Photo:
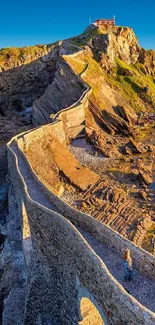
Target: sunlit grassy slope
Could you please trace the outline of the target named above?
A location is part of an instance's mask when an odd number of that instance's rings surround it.
[[[155,108],[155,80],[152,76],[148,74],[144,74],[141,70],[140,64],[130,65],[127,64],[117,58],[115,61],[116,61],[116,70],[113,76],[106,75],[105,77],[111,86],[120,91],[124,97],[135,110],[138,111],[144,110],[146,109],[150,111],[151,109]],[[146,90],[147,87],[147,92]]]
[[[96,28],[94,27],[86,29],[83,33],[78,36],[72,38],[68,41],[82,48],[88,47],[92,53],[93,59],[91,57],[91,53],[88,60],[89,64],[88,72],[85,78],[93,89],[93,91],[98,98],[102,106],[102,98],[103,96],[102,91],[105,95],[106,88],[105,85],[106,83],[121,96],[122,100],[126,101],[129,105],[133,107],[136,112],[141,111],[155,111],[155,78],[150,74],[148,72],[144,64],[137,61],[137,63],[133,65],[130,65],[124,62],[119,58],[115,56],[113,68],[111,69],[111,73],[108,73],[103,70],[101,72],[100,63],[100,59],[104,53],[104,48],[95,48],[91,46],[91,39],[93,40],[99,36],[103,34],[108,34],[112,33],[116,36],[115,41],[117,38],[117,34],[119,27],[115,26],[114,25],[113,30],[109,30],[106,28]],[[82,71],[83,65],[79,66],[79,64],[76,59],[69,62],[75,72]],[[155,57],[154,51],[147,51],[141,48],[141,51],[146,59],[151,62],[151,57]],[[125,32],[133,36],[133,32],[131,29],[125,28]],[[81,58],[85,64],[85,57]],[[101,64],[104,65],[104,58]],[[117,48],[117,40],[115,44]],[[108,55],[106,59],[108,59]],[[136,36],[135,41],[136,43]],[[106,66],[106,60],[105,63]]]

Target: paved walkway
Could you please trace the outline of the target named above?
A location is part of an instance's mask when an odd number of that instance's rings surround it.
[[[155,312],[155,282],[149,279],[138,272],[134,270],[133,280],[130,282],[125,282],[123,278],[123,259],[117,254],[110,249],[105,245],[101,243],[96,239],[89,233],[78,227],[77,228],[78,230],[87,241],[90,246],[91,246],[98,256],[100,256],[107,267],[111,273],[124,288],[143,305],[154,312]],[[28,189],[30,195],[33,200],[47,207],[47,208],[57,211],[54,205],[50,203],[46,196],[42,193],[41,188],[38,187],[38,183],[31,177],[31,174],[22,156],[18,150],[17,146],[15,144],[11,147],[18,156],[18,161],[19,167],[24,179]]]
[[[50,202],[49,201],[38,186],[37,180],[36,182],[31,176],[31,174],[27,165],[19,151],[17,145],[13,144],[12,147],[13,151],[15,152],[18,157],[18,162],[21,173],[27,186],[30,197],[35,201],[40,203],[41,205],[46,206],[46,207],[55,211],[57,211],[56,207]]]
[[[136,299],[143,305],[154,312],[155,312],[155,282],[149,279],[138,272],[134,269],[133,274],[133,281],[129,282],[124,281],[123,272],[123,261],[122,257],[115,252],[110,249],[105,245],[101,243],[96,239],[88,232],[82,229],[77,227],[90,246],[91,246],[96,253],[103,261],[111,273],[119,283],[123,286],[126,291]]]

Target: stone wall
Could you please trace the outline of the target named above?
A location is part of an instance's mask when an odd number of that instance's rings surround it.
[[[91,94],[91,90],[89,90],[89,94],[88,93],[88,89],[86,89],[81,99],[73,106],[62,111],[55,115],[53,121],[63,121],[64,129],[67,136],[67,139],[68,141],[76,137],[82,132],[84,131],[85,127],[85,110],[88,106],[88,99],[90,92]]]
[[[23,204],[27,216],[32,240],[33,252],[27,284],[27,295],[25,307],[24,325],[42,324],[44,318],[49,323],[54,321],[58,324],[71,325],[77,324],[80,319],[79,310],[79,288],[83,288],[87,290],[95,303],[99,308],[105,324],[126,325],[148,324],[153,325],[155,322],[155,314],[143,306],[125,291],[110,273],[103,262],[75,227],[78,226],[88,231],[96,238],[100,241],[106,243],[109,247],[115,249],[122,256],[127,247],[132,250],[135,267],[141,272],[150,278],[154,278],[155,274],[155,257],[132,243],[107,226],[94,219],[87,214],[81,213],[68,205],[46,187],[37,176],[33,170],[30,162],[24,153],[23,148],[31,143],[48,136],[54,137],[58,138],[60,142],[64,144],[77,135],[77,131],[79,127],[84,120],[84,112],[88,104],[89,88],[86,87],[85,91],[79,101],[70,107],[57,114],[51,124],[22,134],[12,139],[8,145],[8,155],[9,177],[14,189],[14,193],[19,213],[23,216]],[[21,174],[21,170],[19,166],[20,156],[24,159],[31,178],[37,182],[38,188],[52,204],[54,210],[40,204],[38,195],[38,201],[34,200],[31,196],[25,182],[25,174]],[[76,119],[77,110],[81,112],[79,119]],[[13,148],[17,144],[17,151]],[[77,286],[77,278],[80,285],[81,286]],[[23,225],[25,228],[25,221]]]
[[[72,108],[64,110],[63,112],[59,112],[55,117],[55,122],[46,126],[44,126],[33,131],[29,132],[18,137],[18,145],[22,155],[29,165],[32,173],[32,177],[35,178],[50,201],[55,203],[59,212],[67,218],[76,225],[88,231],[99,240],[106,243],[110,247],[114,249],[123,257],[126,249],[127,248],[131,249],[133,257],[134,264],[139,271],[145,275],[149,277],[154,279],[155,275],[155,257],[144,250],[140,248],[131,242],[109,227],[96,220],[90,216],[79,211],[75,209],[67,204],[48,189],[41,181],[35,173],[31,166],[31,164],[26,157],[23,152],[23,145],[26,144],[27,145],[33,141],[40,139],[47,136],[57,137],[61,143],[67,142],[68,138],[68,131],[67,127],[64,127],[64,120],[68,120],[69,116],[73,116],[75,120],[76,110],[81,109],[83,115],[83,108],[81,104]],[[72,137],[70,134],[70,138],[74,137],[75,132],[73,132]],[[86,97],[82,100],[86,103]],[[67,116],[64,118],[65,114]]]
[[[43,137],[57,137],[61,143],[66,143],[68,137],[64,131],[63,123],[61,120],[45,126],[44,126],[33,131],[28,132],[18,136],[18,143],[19,149],[22,155],[26,162],[29,166],[31,173],[32,177],[36,179],[39,186],[41,186],[42,190],[51,202],[53,202],[56,206],[58,211],[67,218],[74,224],[90,232],[96,238],[110,247],[114,249],[123,257],[125,251],[128,247],[132,252],[134,265],[141,273],[153,279],[154,279],[155,275],[155,257],[151,254],[140,248],[122,236],[117,232],[108,227],[92,217],[77,210],[67,204],[61,198],[57,196],[53,193],[43,184],[39,178],[35,173],[32,167],[30,162],[26,156],[23,152],[23,146],[26,145],[28,146],[31,142],[36,140],[43,139]],[[69,115],[69,111],[66,110],[63,114]],[[59,114],[60,119],[62,118],[62,113]],[[79,107],[74,107],[75,111]]]
[[[36,141],[41,140],[44,136],[44,138],[48,137],[52,138],[56,138],[60,141],[59,142],[64,144],[78,136],[85,128],[85,110],[87,109],[88,105],[88,98],[92,91],[87,88],[80,98],[74,105],[57,113],[54,117],[51,124],[37,128],[29,132],[25,133],[23,133],[23,135],[18,141],[18,145],[22,148]]]
[[[77,210],[70,206],[59,197],[50,191],[41,181],[32,168],[30,162],[26,156],[20,148],[20,152],[28,165],[31,172],[31,176],[38,182],[38,186],[40,186],[42,190],[51,202],[54,202],[55,205],[60,214],[64,216],[69,220],[75,225],[80,227],[88,231],[96,238],[100,241],[107,244],[111,248],[115,249],[121,256],[124,256],[124,253],[127,247],[132,251],[134,265],[141,273],[153,279],[155,278],[155,256],[146,251],[134,244],[130,241],[106,225],[103,224],[97,220],[92,217]]]
[[[46,126],[43,126],[33,130],[26,133],[22,133],[22,134],[19,139],[18,143],[21,148],[23,148],[23,146],[26,146],[28,149],[29,144],[35,143],[35,141],[39,141],[40,140],[44,137],[46,138],[47,137],[56,138],[58,139],[60,143],[66,143],[66,136],[64,130],[63,121],[55,121],[55,122]]]
[[[57,70],[53,81],[47,88],[44,93],[41,97],[34,101],[33,106],[33,120],[39,124],[46,124],[50,122],[50,115],[53,115],[62,110],[69,107],[75,106],[76,103],[79,102],[85,91],[87,87],[85,83],[82,79],[75,75],[75,74],[70,67],[66,63],[61,56],[57,63]]]
[[[78,278],[82,286],[88,290],[93,296],[98,305],[101,307],[109,324],[121,325],[130,324],[136,325],[139,324],[148,324],[153,325],[155,322],[155,314],[145,308],[126,292],[123,288],[113,277],[108,270],[103,262],[88,244],[70,220],[67,220],[67,217],[71,219],[70,214],[74,210],[65,204],[56,196],[52,196],[42,183],[40,184],[47,192],[55,201],[54,204],[59,202],[63,211],[65,217],[41,205],[30,197],[29,191],[25,183],[24,178],[21,174],[18,164],[18,154],[16,155],[14,150],[13,143],[16,139],[8,143],[8,160],[10,175],[10,181],[14,184],[16,200],[20,210],[22,194],[30,225],[33,244],[37,255],[41,260],[44,256],[45,270],[48,269],[54,265],[60,266],[60,270],[64,270],[60,276],[69,274],[65,286],[65,290],[61,290],[62,281],[61,277],[57,279],[57,289],[59,288],[61,296],[61,301],[66,302],[61,310],[61,314],[59,318],[65,325],[73,324],[78,324],[78,314],[76,308],[76,303],[78,304],[75,276]],[[40,320],[37,313],[37,307],[35,301],[31,301],[32,305],[27,305],[25,315],[25,324],[40,324]],[[53,299],[52,293],[47,286],[46,291],[39,287],[40,295],[38,296],[46,298],[46,307],[52,308],[51,312],[58,313],[56,300],[54,305],[50,303]],[[96,221],[88,216],[82,216],[76,210],[72,218],[84,228],[88,229],[88,220],[93,228]],[[126,241],[117,234],[103,225],[102,226],[102,236],[104,237],[107,231],[118,240],[117,236],[120,237],[120,247]],[[28,321],[28,317],[30,311],[33,313],[32,321]],[[145,252],[135,247],[135,254],[138,249],[142,255]],[[31,287],[32,281],[29,281],[29,294],[31,291]],[[146,253],[148,259],[152,256]],[[94,233],[97,229],[95,226]],[[105,234],[103,232],[105,227]],[[72,287],[71,291],[68,289]],[[70,311],[68,309],[68,302]]]

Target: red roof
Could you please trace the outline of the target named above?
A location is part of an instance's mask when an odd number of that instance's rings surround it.
[[[102,21],[114,21],[114,18],[110,19],[99,19],[95,20],[95,22]]]

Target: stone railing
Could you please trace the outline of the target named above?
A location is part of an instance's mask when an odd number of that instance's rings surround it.
[[[56,122],[63,121],[63,124],[65,132],[67,137],[66,140],[67,142],[76,137],[79,133],[83,131],[85,127],[84,128],[85,114],[85,110],[88,106],[88,99],[92,92],[92,90],[90,87],[82,78],[86,72],[87,68],[88,68],[88,64],[86,64],[86,65],[83,72],[78,76],[77,77],[85,90],[83,92],[79,99],[74,103],[68,107],[58,112],[52,117],[51,116],[52,122]],[[79,52],[71,55],[69,56],[71,57],[75,57],[79,55]],[[83,53],[83,51],[80,51],[80,54]]]
[[[149,263],[151,259],[151,255],[145,252],[134,245],[106,226],[99,223],[89,216],[80,213],[69,206],[49,191],[41,182],[37,177],[31,167],[30,163],[23,152],[22,156],[27,165],[32,178],[38,181],[38,188],[40,188],[54,205],[60,205],[61,215],[44,206],[33,200],[29,193],[29,189],[26,184],[19,165],[19,157],[20,153],[17,155],[14,149],[14,144],[18,144],[20,136],[12,140],[8,145],[8,159],[10,179],[14,186],[17,204],[20,206],[24,201],[29,221],[32,236],[32,240],[37,248],[37,254],[43,254],[46,258],[46,263],[60,263],[60,267],[68,267],[68,272],[77,277],[83,287],[87,288],[101,308],[105,316],[105,324],[147,324],[153,325],[155,322],[155,314],[147,309],[126,292],[110,273],[103,262],[88,244],[73,224],[73,222],[83,228],[88,230],[101,241],[106,241],[110,246],[113,245],[122,251],[128,246],[134,248],[134,253],[143,256],[143,263]],[[68,298],[71,301],[70,308],[77,303],[77,295],[68,297],[68,292],[63,292],[63,299],[68,302]],[[75,277],[71,276],[69,286],[75,286]],[[70,324],[72,320],[68,318],[68,320],[64,320],[63,324]],[[75,313],[70,316],[73,320],[79,315]],[[48,294],[50,300],[50,291]]]
[[[79,80],[83,86],[85,90],[84,91],[78,100],[74,103],[68,107],[61,110],[54,115],[54,117],[52,117],[52,121],[54,121],[61,118],[61,114],[67,111],[69,111],[73,108],[77,106],[85,100],[86,95],[88,92],[88,91],[92,92],[91,88],[90,87],[82,78],[84,75],[88,67],[88,64],[86,64],[86,66],[79,76],[77,76]],[[69,55],[69,57],[75,57],[79,55],[79,52]],[[82,51],[80,51],[80,54],[84,52]],[[63,55],[62,58],[63,60]]]
[[[110,273],[103,262],[75,227],[78,226],[88,231],[101,242],[105,243],[111,248],[115,249],[120,255],[124,256],[124,251],[128,248],[132,250],[133,260],[135,266],[140,272],[153,279],[155,278],[155,257],[132,243],[111,228],[101,223],[90,216],[79,211],[70,206],[48,189],[35,173],[30,162],[24,152],[24,146],[28,146],[32,142],[36,140],[42,139],[47,136],[58,138],[61,143],[66,143],[68,139],[74,137],[77,132],[68,134],[70,127],[79,125],[69,125],[69,118],[78,109],[84,109],[87,104],[90,89],[87,87],[80,100],[70,107],[56,114],[53,123],[22,134],[12,139],[8,144],[8,154],[9,174],[10,180],[13,185],[19,212],[25,206],[29,222],[32,239],[37,256],[43,256],[50,270],[53,264],[59,270],[64,270],[68,277],[66,288],[61,294],[62,304],[65,302],[64,310],[69,306],[71,310],[67,310],[67,319],[62,312],[61,321],[65,325],[76,324],[80,317],[75,306],[79,304],[76,284],[78,279],[83,287],[89,291],[101,309],[105,318],[103,317],[105,324],[111,324],[120,325],[131,324],[135,325],[140,324],[155,324],[155,314],[140,304],[136,299],[129,295]],[[57,212],[39,202],[39,193],[37,202],[31,195],[20,165],[20,158],[21,156],[28,170],[29,177],[37,183],[36,191],[41,191],[53,206]],[[48,301],[52,301],[52,294],[47,287]],[[55,299],[49,309],[56,308],[56,303]],[[58,285],[59,291],[61,286],[58,278]],[[29,321],[23,323],[28,325]]]
[[[110,247],[114,249],[122,256],[124,256],[124,253],[127,247],[132,251],[133,259],[134,264],[137,270],[148,277],[154,279],[155,277],[155,256],[144,250],[133,243],[108,226],[104,224],[90,216],[77,210],[70,206],[59,197],[48,189],[42,182],[39,177],[32,168],[31,163],[26,156],[23,151],[23,146],[26,142],[28,146],[28,144],[36,139],[41,139],[40,132],[42,136],[46,135],[53,136],[53,125],[51,124],[40,128],[35,131],[32,131],[26,134],[24,134],[18,138],[18,144],[19,150],[24,159],[28,165],[31,172],[31,176],[36,180],[44,193],[50,201],[54,203],[59,213],[63,215],[74,224],[88,231],[96,238],[100,241],[107,244]]]
[[[68,107],[62,109],[53,116],[51,114],[51,120],[53,127],[52,131],[53,135],[53,137],[55,132],[55,137],[57,137],[62,144],[64,141],[64,134],[65,136],[65,140],[67,144],[71,139],[72,139],[78,136],[78,134],[82,133],[84,131],[85,127],[85,111],[88,107],[88,99],[92,92],[92,90],[87,83],[83,81],[82,77],[86,71],[87,67],[88,69],[88,63],[85,67],[83,72],[78,76],[77,77],[79,80],[84,90],[82,94],[78,100]],[[78,53],[73,53],[75,54],[69,55],[74,57],[78,55]],[[39,132],[41,135],[41,131],[39,128]],[[43,130],[47,130],[44,128],[43,126]],[[62,55],[62,59],[63,61],[63,57]],[[84,51],[79,51],[82,52]]]

